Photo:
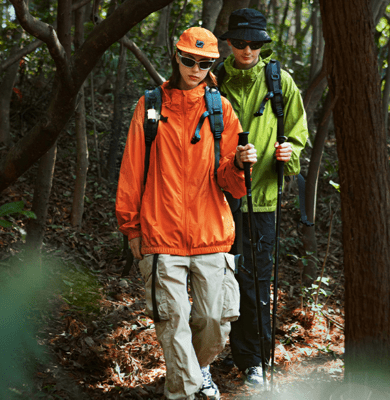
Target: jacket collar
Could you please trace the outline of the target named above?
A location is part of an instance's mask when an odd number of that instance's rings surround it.
[[[193,108],[197,104],[204,98],[206,83],[204,82],[200,83],[196,88],[190,90],[170,89],[167,88],[168,82],[164,82],[162,86],[163,94],[163,103],[165,107],[172,108],[181,107],[183,99],[185,98],[187,107],[189,109]]]
[[[240,85],[243,83],[249,83],[257,79],[260,74],[264,74],[263,70],[265,66],[270,60],[273,54],[271,50],[268,49],[261,52],[259,57],[259,61],[256,65],[249,69],[245,70],[237,69],[233,66],[234,62],[234,56],[232,53],[224,62],[225,69],[227,74],[225,80],[226,83],[232,80],[232,85],[235,82]]]

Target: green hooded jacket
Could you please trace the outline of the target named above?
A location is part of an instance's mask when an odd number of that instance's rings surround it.
[[[277,182],[275,149],[274,145],[277,140],[277,119],[272,110],[271,100],[266,103],[264,114],[258,117],[254,116],[268,91],[267,87],[264,67],[271,60],[272,50],[264,50],[260,54],[259,62],[249,70],[241,70],[233,67],[234,57],[232,53],[224,62],[226,72],[221,89],[231,103],[242,125],[244,131],[249,131],[248,141],[256,146],[258,162],[253,166],[252,177],[252,196],[254,212],[271,212],[276,209],[277,199]],[[306,143],[308,133],[306,116],[300,92],[292,78],[286,71],[281,70],[281,79],[284,103],[284,131],[287,141],[291,143],[293,152],[290,161],[284,165],[284,175],[297,175],[300,171],[300,164],[299,160],[300,154]],[[247,212],[246,198],[243,200],[242,211]]]

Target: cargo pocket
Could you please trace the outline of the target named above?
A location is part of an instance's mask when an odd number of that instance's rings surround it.
[[[239,292],[239,286],[237,281],[234,275],[235,267],[234,260],[234,256],[225,252],[225,257],[226,263],[224,276],[223,283],[223,294],[224,298],[221,319],[221,324],[228,322],[236,321],[239,316],[239,301],[240,297]]]
[[[154,316],[153,312],[152,289],[152,282],[153,258],[154,254],[147,254],[149,255],[144,255],[143,259],[139,262],[139,266],[140,272],[144,280],[145,284],[145,293],[146,307],[145,311],[153,320]],[[158,261],[157,269],[155,293],[158,312],[161,321],[169,320],[167,296],[166,290],[164,288],[161,284],[161,279],[158,270],[160,266]]]

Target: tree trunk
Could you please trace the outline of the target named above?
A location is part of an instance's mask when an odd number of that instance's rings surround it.
[[[46,221],[48,210],[48,198],[49,200],[51,190],[57,151],[57,147],[55,144],[46,154],[41,157],[38,168],[34,188],[34,194],[32,206],[32,210],[36,215],[37,219],[30,219],[28,224],[26,242],[28,249],[35,251],[39,251],[42,246],[46,225]]]
[[[223,0],[223,4],[220,13],[219,13],[214,31],[215,36],[218,37],[224,33],[228,30],[228,23],[230,14],[237,9],[246,8],[249,6],[250,0]],[[232,52],[226,41],[218,40],[219,44],[219,48],[220,56],[219,60],[223,60]]]
[[[267,16],[267,5],[268,1],[266,0],[251,0],[249,6],[250,8],[254,8],[260,11],[265,16]]]
[[[331,119],[331,95],[328,93],[323,109],[322,116],[320,120],[315,138],[309,166],[308,174],[306,178],[305,197],[306,214],[309,221],[315,223],[316,213],[317,193],[318,179],[325,140],[327,136],[329,128],[329,124]],[[317,243],[315,233],[315,225],[310,227],[306,225],[303,225],[303,231],[302,240],[304,249],[307,254],[311,253],[312,255],[308,257],[308,263],[304,266],[303,273],[303,281],[306,286],[310,286],[317,277]]]
[[[302,61],[302,49],[303,41],[301,25],[302,15],[302,0],[295,0],[295,41],[296,51],[294,52],[293,59],[294,62],[298,61]]]
[[[387,46],[388,53],[387,60],[387,69],[385,79],[385,86],[383,92],[382,104],[383,110],[384,125],[386,137],[388,134],[388,127],[389,113],[388,109],[389,107],[390,85],[390,41],[389,39]]]
[[[311,82],[309,87],[307,91],[304,98],[304,104],[307,117],[307,120],[309,127],[313,124],[313,117],[327,84],[326,74],[324,64],[322,69]]]
[[[84,208],[84,201],[88,167],[88,145],[87,141],[85,108],[84,85],[82,85],[79,94],[79,103],[75,115],[75,123],[77,146],[77,159],[76,176],[71,215],[71,223],[73,227],[81,227]],[[84,40],[84,20],[85,8],[83,7],[75,12],[75,37],[74,44],[76,49],[80,48]]]
[[[279,25],[279,7],[278,0],[270,0],[269,5],[269,14],[273,16],[274,24],[277,28]]]
[[[279,36],[279,43],[282,43],[283,39],[283,37],[287,31],[286,39],[285,39],[287,42],[288,38],[288,32],[289,28],[290,27],[286,26],[286,21],[289,9],[290,4],[290,0],[286,0],[286,3],[284,9],[282,20],[280,26],[278,27],[280,31]]]
[[[169,28],[170,12],[170,5],[168,5],[161,10],[160,15],[158,30],[158,33],[155,39],[155,46],[168,46],[169,40],[169,31],[168,26]]]
[[[173,1],[171,0],[135,0],[123,2],[112,15],[95,26],[79,50],[75,52],[70,61],[63,55],[64,51],[51,27],[43,22],[33,18],[20,0],[10,0],[14,7],[18,19],[25,30],[34,36],[45,42],[56,65],[56,73],[51,90],[50,102],[47,111],[33,128],[8,151],[0,161],[0,192],[12,184],[38,160],[54,143],[74,112],[76,104],[76,98],[81,86],[105,51],[114,43],[119,40],[134,26],[151,13],[158,10]]]
[[[42,246],[42,242],[44,238],[44,234],[48,207],[55,165],[57,151],[56,144],[39,160],[38,174],[35,182],[33,203],[38,211],[37,218],[33,223],[29,225],[28,234],[32,239],[28,241],[30,248],[32,243],[38,251]],[[71,18],[72,0],[59,0],[58,5],[58,38],[66,52],[66,56],[70,59],[71,51]]]
[[[209,30],[213,32],[215,28],[218,16],[221,10],[223,4],[223,0],[203,0],[202,17],[202,27]]]
[[[322,30],[322,23],[319,11],[319,5],[318,0],[314,0],[313,6],[312,17],[313,34],[312,35],[311,59],[310,74],[310,82],[317,75],[321,68],[323,57],[323,52],[324,46]]]
[[[122,92],[125,86],[126,64],[126,49],[123,44],[121,44],[120,51],[120,55],[118,67],[117,76],[114,93],[114,112],[112,124],[112,129],[110,145],[106,169],[106,177],[110,183],[114,183],[116,165],[118,148],[121,132],[123,113],[123,109]]]
[[[373,30],[373,21],[369,0],[356,0],[352,2],[341,2],[337,0],[320,0],[326,46],[325,55],[329,86],[335,102],[334,119],[337,144],[341,198],[341,212],[343,224],[344,267],[345,273],[345,375],[348,381],[362,384],[383,386],[383,390],[389,390],[390,380],[390,305],[389,293],[390,281],[390,195],[389,166],[385,134],[383,126],[380,84]]]
[[[7,68],[5,72],[2,80],[0,83],[0,144],[4,144],[8,147],[11,143],[10,126],[10,122],[9,118],[11,98],[17,74],[19,67],[19,62],[11,65]],[[20,40],[22,33],[20,28],[19,30],[15,32],[14,39],[16,43],[11,50],[11,56],[18,52],[20,48],[19,41]]]

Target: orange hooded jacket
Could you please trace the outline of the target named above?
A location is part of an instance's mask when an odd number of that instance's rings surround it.
[[[168,89],[165,82],[162,87],[162,115],[168,118],[167,122],[159,121],[157,137],[151,147],[149,168],[146,185],[144,187],[144,168],[145,146],[143,123],[145,114],[144,96],[139,100],[132,119],[122,161],[118,185],[116,203],[116,212],[120,231],[131,239],[142,236],[141,254],[168,254],[185,256],[229,251],[234,240],[234,223],[230,209],[221,188],[230,192],[234,197],[239,198],[245,195],[244,172],[234,166],[234,157],[238,139],[238,133],[242,131],[240,123],[228,101],[222,97],[224,126],[220,147],[221,157],[216,179],[214,173],[214,140],[207,117],[200,132],[201,140],[195,144],[190,144],[201,115],[207,110],[204,97],[205,83],[199,85],[191,90]]]

